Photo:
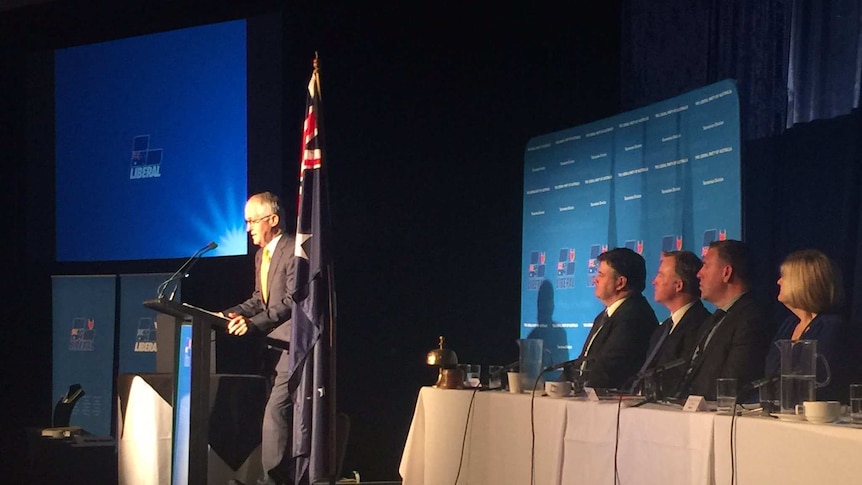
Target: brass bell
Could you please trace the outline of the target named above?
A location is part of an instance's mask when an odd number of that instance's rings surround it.
[[[426,364],[433,366],[437,366],[440,368],[437,380],[433,387],[443,389],[459,389],[463,388],[464,376],[462,370],[457,367],[458,361],[456,353],[449,349],[444,349],[444,336],[439,336],[438,348],[429,351],[426,357]]]

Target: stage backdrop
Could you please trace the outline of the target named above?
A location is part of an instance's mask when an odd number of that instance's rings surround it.
[[[79,383],[86,394],[75,404],[69,424],[80,426],[94,435],[110,435],[113,393],[114,345],[116,306],[116,276],[56,276],[52,277],[53,295],[53,388],[52,396],[54,404],[65,395],[70,385]]]
[[[592,280],[598,266],[596,256],[613,247],[628,247],[643,255],[647,264],[647,287],[644,293],[651,302],[653,294],[651,282],[657,272],[661,251],[685,249],[701,255],[711,240],[741,239],[740,154],[739,104],[735,82],[726,80],[665,101],[599,121],[534,138],[528,142],[525,153],[523,231],[522,245],[521,337],[542,338],[545,342],[545,359],[547,364],[576,358],[602,304],[595,298]],[[659,321],[670,315],[666,308],[653,302]]]

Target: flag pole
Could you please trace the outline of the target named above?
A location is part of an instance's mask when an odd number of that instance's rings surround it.
[[[328,429],[329,483],[334,485],[340,477],[336,476],[338,472],[337,427],[338,422],[337,418],[336,351],[336,299],[333,262],[331,258],[327,258],[325,271],[329,304],[329,340],[330,350],[328,354],[329,366],[329,390],[328,409],[329,425]],[[323,128],[322,103],[322,95],[320,75],[320,60],[318,51],[316,51],[312,62],[315,86],[321,105],[318,120],[320,139],[320,146],[325,147],[325,132]],[[328,177],[325,173],[322,178],[324,187],[323,191],[326,198],[325,211],[329,212],[329,190]],[[327,162],[320,165],[322,171],[327,171]],[[331,218],[328,213],[325,219],[329,226]]]

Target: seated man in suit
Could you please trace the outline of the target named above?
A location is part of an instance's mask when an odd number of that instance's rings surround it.
[[[706,309],[700,299],[701,294],[697,274],[702,266],[701,260],[691,251],[672,251],[663,253],[657,274],[653,281],[654,291],[654,300],[667,308],[671,313],[670,317],[654,330],[651,337],[647,357],[640,369],[638,377],[680,359],[687,359],[697,344],[698,332],[704,321],[710,316],[710,312]],[[667,383],[678,383],[684,368],[673,368],[661,374],[661,381]]]
[[[650,305],[641,293],[645,287],[646,271],[644,258],[628,248],[615,248],[598,256],[599,265],[595,280],[595,296],[606,306],[595,319],[580,356],[584,363],[577,368],[567,368],[565,374],[567,379],[573,379],[580,369],[586,372],[586,385],[598,388],[620,388],[635,374],[645,358],[649,337],[658,324],[657,319]]]
[[[715,400],[717,378],[737,378],[737,386],[744,386],[763,375],[763,364],[768,344],[767,330],[769,326],[766,313],[750,293],[749,259],[746,247],[742,242],[733,240],[711,242],[698,275],[702,298],[716,305],[716,312],[702,326],[696,347],[692,353],[686,373],[678,388],[677,397],[683,398],[692,395],[704,396],[708,400]]]

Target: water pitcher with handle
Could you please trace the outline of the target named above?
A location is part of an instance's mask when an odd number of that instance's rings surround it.
[[[817,352],[817,340],[794,340],[784,339],[774,342],[780,351],[780,412],[784,414],[795,414],[797,406],[806,401],[816,401],[816,388],[828,385],[831,379],[831,371],[825,358]],[[818,359],[822,361],[827,374],[823,382],[816,381]]]

